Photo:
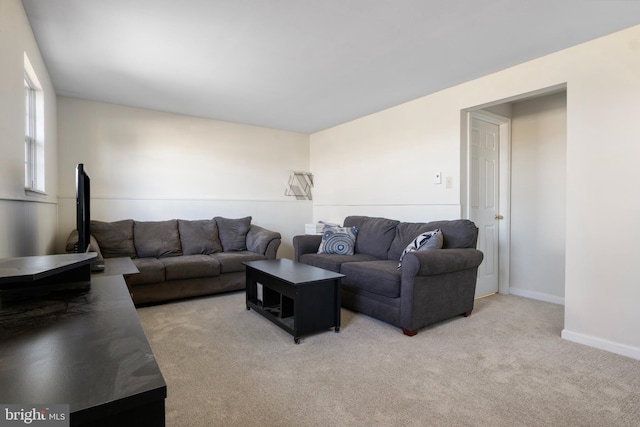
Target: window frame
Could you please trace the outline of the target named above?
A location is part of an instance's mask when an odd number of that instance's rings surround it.
[[[25,170],[24,181],[25,192],[28,194],[32,193],[38,195],[45,194],[45,173],[44,175],[45,161],[44,120],[44,94],[40,83],[25,52],[24,57],[24,117],[25,121],[24,132],[24,156]]]

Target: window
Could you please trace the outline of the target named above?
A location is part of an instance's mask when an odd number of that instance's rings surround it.
[[[34,155],[36,151],[35,148],[36,141],[35,134],[35,90],[27,77],[25,72],[24,86],[25,100],[25,187],[29,189],[34,188],[34,184],[36,181],[35,171],[32,167],[35,163]]]
[[[24,64],[25,68],[24,77],[25,132],[25,189],[28,191],[45,192],[44,181],[44,103],[43,93],[36,75],[25,52],[24,59]]]

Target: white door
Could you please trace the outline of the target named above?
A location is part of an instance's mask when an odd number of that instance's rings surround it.
[[[470,122],[470,187],[469,191],[470,201],[470,219],[474,221],[479,230],[478,243],[477,248],[483,252],[484,259],[478,270],[478,275],[476,289],[476,297],[492,294],[498,292],[499,288],[499,222],[501,218],[499,210],[500,152],[500,125],[486,121],[472,115]]]

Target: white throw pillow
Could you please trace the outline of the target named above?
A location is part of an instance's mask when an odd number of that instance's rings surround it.
[[[403,258],[406,254],[411,252],[432,249],[441,249],[443,246],[443,235],[440,229],[434,230],[422,233],[412,240],[412,242],[406,247],[401,255],[399,260],[398,269],[401,268]]]

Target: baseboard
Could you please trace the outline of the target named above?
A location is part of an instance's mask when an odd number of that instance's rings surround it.
[[[509,292],[510,294],[527,298],[543,301],[556,304],[563,305],[566,303],[564,297],[560,297],[548,294],[542,293],[521,289],[510,287]]]
[[[626,345],[591,336],[569,331],[567,329],[563,329],[561,333],[561,337],[566,340],[596,348],[638,360],[640,360],[640,348]]]

